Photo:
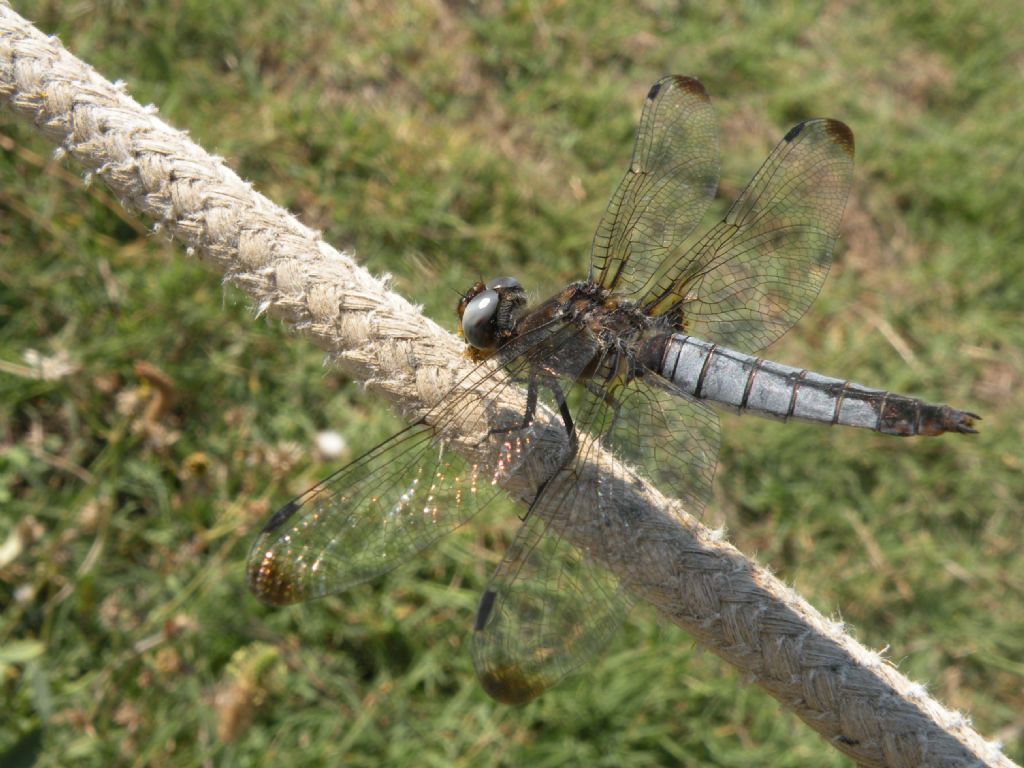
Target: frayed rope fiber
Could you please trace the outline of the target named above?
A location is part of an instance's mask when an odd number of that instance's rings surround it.
[[[251,297],[258,311],[272,314],[328,351],[335,363],[408,415],[422,414],[468,371],[461,343],[359,266],[289,214],[256,192],[230,169],[108,81],[0,2],[0,102],[110,187],[127,208],[144,213]],[[947,710],[875,653],[855,642],[840,623],[827,620],[791,589],[701,523],[684,515],[665,516],[667,501],[654,488],[644,487],[629,502],[629,515],[645,515],[659,535],[645,550],[654,562],[651,578],[629,588],[765,690],[861,766],[1012,766],[997,746],[985,741],[962,715]],[[565,534],[583,547],[593,532],[582,526]],[[622,541],[622,558],[630,557],[632,543]]]

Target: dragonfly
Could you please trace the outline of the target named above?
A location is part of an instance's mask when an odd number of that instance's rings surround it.
[[[254,544],[247,563],[248,585],[259,599],[281,606],[337,593],[394,569],[468,521],[505,489],[514,488],[527,506],[520,525],[481,596],[472,631],[471,650],[478,679],[491,697],[513,706],[528,703],[604,649],[631,607],[630,584],[640,581],[644,542],[658,537],[621,502],[641,476],[673,498],[667,513],[701,515],[711,494],[721,432],[716,409],[860,428],[898,436],[974,433],[978,415],[766,360],[755,355],[786,332],[805,313],[827,277],[852,179],[854,140],[850,127],[835,119],[810,119],[791,127],[720,221],[700,236],[692,235],[717,192],[719,169],[718,129],[710,98],[697,78],[670,75],[656,82],[646,95],[630,166],[600,220],[593,240],[588,275],[533,306],[516,278],[502,277],[472,285],[458,301],[459,331],[476,366],[453,390],[404,429],[286,504],[269,519]],[[583,547],[568,540],[582,513],[594,534]]]

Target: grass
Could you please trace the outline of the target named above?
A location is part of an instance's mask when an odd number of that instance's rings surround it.
[[[711,524],[726,523],[731,539],[888,657],[1024,761],[1024,562],[1020,556],[1024,358],[1024,154],[1020,69],[1024,41],[1014,2],[766,5],[648,3],[611,11],[589,3],[173,3],[13,3],[78,55],[160,113],[376,272],[392,272],[397,289],[451,327],[452,294],[480,276],[512,273],[537,292],[582,275],[592,230],[627,162],[642,96],[666,71],[698,75],[714,98],[722,126],[724,197],[735,195],[789,124],[825,114],[848,121],[859,139],[856,178],[832,277],[806,318],[767,352],[772,358],[983,413],[981,435],[912,441],[726,416]],[[129,214],[100,185],[85,187],[73,164],[51,160],[52,148],[0,110],[0,691],[0,762],[4,765],[629,765],[850,765],[815,733],[642,605],[602,660],[524,709],[503,709],[479,690],[465,645],[473,610],[495,557],[483,544],[510,536],[516,520],[501,515],[383,579],[308,606],[272,611],[248,596],[242,576],[248,544],[271,509],[338,463],[315,455],[315,433],[336,428],[357,453],[402,423],[276,324],[256,319],[242,297]],[[28,350],[64,367],[49,381],[24,375]]]

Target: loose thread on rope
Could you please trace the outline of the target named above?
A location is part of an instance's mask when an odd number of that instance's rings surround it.
[[[270,313],[328,351],[332,361],[406,414],[420,413],[436,403],[467,369],[460,343],[402,298],[287,212],[256,192],[223,163],[130,98],[122,84],[109,82],[0,2],[0,102],[84,167],[86,175],[104,181],[127,207],[148,216],[250,297],[258,314]],[[840,750],[865,766],[1013,766],[996,745],[986,742],[959,713],[950,712],[881,658],[849,637],[841,624],[828,621],[792,590],[715,533],[691,519],[664,518],[665,499],[655,489],[643,486],[629,502],[631,514],[645,513],[662,534],[654,546],[657,578],[635,587],[638,595],[789,708]],[[569,530],[569,539],[578,543],[593,532]]]

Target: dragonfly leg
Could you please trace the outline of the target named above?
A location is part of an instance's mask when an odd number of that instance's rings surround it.
[[[568,449],[559,465],[539,484],[533,499],[528,509],[521,517],[523,521],[527,519],[537,503],[542,497],[547,487],[558,474],[576,456],[578,449],[578,437],[572,415],[564,394],[556,379],[552,377],[544,382],[554,396],[566,433],[568,441]]]
[[[565,397],[556,379],[552,378],[547,384],[555,398],[567,435],[569,443],[569,451],[563,464],[575,457],[578,447],[578,441],[574,423]]]
[[[524,430],[528,428],[533,423],[536,411],[536,407],[538,398],[537,389],[537,383],[535,378],[532,374],[526,381],[527,385],[527,401],[520,425],[515,426],[490,428],[481,443],[495,435],[507,435],[513,432]]]

